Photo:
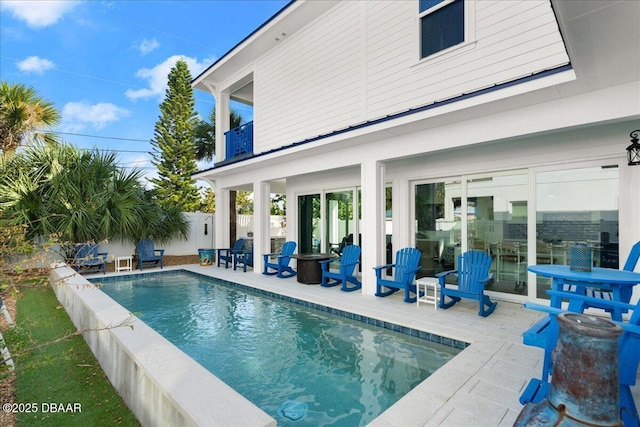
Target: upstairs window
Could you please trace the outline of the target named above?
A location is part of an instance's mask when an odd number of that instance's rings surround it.
[[[419,0],[420,38],[421,59],[456,45],[465,42],[464,7],[464,0]]]

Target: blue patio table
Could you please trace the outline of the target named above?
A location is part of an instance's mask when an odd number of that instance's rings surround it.
[[[552,278],[552,289],[556,291],[563,291],[563,285],[567,284],[575,286],[575,293],[582,295],[586,295],[586,288],[591,287],[611,289],[614,301],[623,302],[628,302],[623,300],[622,295],[631,295],[630,288],[639,283],[640,283],[640,273],[632,272],[623,270],[593,267],[591,271],[581,271],[571,270],[569,265],[545,265],[528,266],[528,270],[540,276]],[[569,311],[580,313],[584,311],[584,301],[576,300],[569,300]],[[562,297],[558,296],[551,296],[550,304],[552,307],[561,308]],[[611,314],[613,320],[622,321],[622,308],[615,308]]]

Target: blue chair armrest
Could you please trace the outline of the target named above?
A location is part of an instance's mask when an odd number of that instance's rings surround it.
[[[385,265],[373,267],[374,270],[378,271],[392,267],[396,266],[394,265],[396,264],[387,264]]]
[[[98,253],[96,257],[101,259],[106,260],[108,256],[108,253],[104,252],[106,253]]]
[[[558,308],[538,304],[529,302],[525,302],[524,305],[525,308],[531,309],[544,312],[549,314],[558,315],[566,311]]]
[[[373,267],[374,271],[375,269],[376,278],[378,279],[382,279],[382,271],[388,268],[396,267],[395,266],[395,264],[387,264],[385,265]]]
[[[442,272],[434,274],[437,279],[438,278],[441,289],[444,289],[446,286],[446,276],[450,275],[451,274],[457,274],[459,270],[450,270]]]
[[[164,255],[164,251],[166,250],[163,249],[154,249],[154,253],[155,252],[157,256],[159,252],[159,256],[163,256]]]
[[[457,274],[458,272],[458,270],[450,270],[446,271],[434,274],[436,275],[434,276],[438,278],[442,277],[445,277],[450,274]]]
[[[322,260],[318,261],[321,266],[324,267],[326,265],[327,265],[333,261],[332,259],[327,259],[329,260]]]
[[[618,323],[625,331],[630,332],[636,335],[640,336],[640,325],[635,325],[627,323]]]

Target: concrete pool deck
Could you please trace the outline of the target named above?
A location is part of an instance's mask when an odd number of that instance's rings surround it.
[[[517,400],[530,378],[540,374],[543,353],[541,349],[522,345],[521,333],[542,317],[542,313],[524,309],[522,305],[501,301],[493,314],[485,319],[477,315],[477,303],[465,300],[448,310],[435,310],[432,305],[403,303],[400,293],[384,298],[340,291],[339,287],[329,288],[298,283],[295,278],[284,279],[211,266],[186,265],[173,267],[165,267],[163,271],[182,269],[261,289],[408,327],[467,342],[472,344],[372,422],[371,426],[512,426],[523,406]],[[639,386],[635,386],[632,391],[637,402],[640,396]],[[131,273],[107,273],[107,277]],[[161,271],[156,267],[143,272]],[[105,275],[86,275],[98,279]]]

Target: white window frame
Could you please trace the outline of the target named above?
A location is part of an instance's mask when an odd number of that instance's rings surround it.
[[[430,14],[454,2],[456,0],[442,0],[442,2],[422,12],[417,8],[417,16],[414,27],[414,47],[416,54],[418,64],[425,64],[434,65],[448,58],[452,55],[457,55],[471,50],[475,47],[476,37],[476,1],[464,0],[464,41],[460,43],[427,56],[421,57],[421,40],[422,36],[421,29],[421,19],[425,16]]]

